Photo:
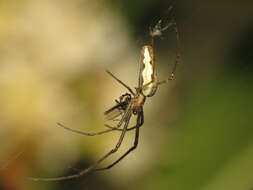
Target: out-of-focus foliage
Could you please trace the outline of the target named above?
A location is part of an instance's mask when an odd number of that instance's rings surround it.
[[[126,91],[103,71],[107,68],[128,84],[134,87],[137,83],[139,53],[142,45],[149,42],[146,35],[150,24],[165,12],[171,4],[163,1],[115,1],[111,0],[101,1],[76,0],[72,1],[62,0],[12,0],[0,2],[0,178],[0,189],[15,190],[46,189],[50,190],[63,189],[132,189],[215,190],[219,189],[250,190],[253,186],[253,119],[251,111],[253,106],[252,99],[253,95],[252,80],[253,59],[252,52],[253,5],[251,1],[240,2],[180,1],[173,3],[180,34],[182,61],[177,71],[176,80],[159,88],[155,96],[146,100],[145,109],[145,123],[141,130],[138,149],[112,169],[102,173],[93,173],[76,180],[59,182],[39,182],[27,181],[24,177],[53,177],[71,174],[75,172],[68,167],[84,168],[90,165],[113,147],[117,141],[120,133],[116,132],[96,137],[87,137],[72,133],[56,126],[56,122],[61,122],[73,128],[85,131],[96,131],[104,129],[103,112],[114,104],[114,100]],[[167,31],[161,40],[156,42],[156,60],[160,79],[167,77],[175,60],[175,36],[173,32]],[[125,139],[120,151],[105,163],[109,163],[121,155],[133,143],[134,133],[129,133]]]

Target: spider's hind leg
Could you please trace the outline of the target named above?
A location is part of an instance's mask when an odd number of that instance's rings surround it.
[[[139,139],[139,128],[143,125],[144,121],[143,112],[142,110],[138,115],[137,117],[136,126],[129,128],[130,129],[136,129],[135,136],[135,138],[133,146],[128,149],[123,155],[111,164],[105,167],[101,168],[98,168],[94,171],[101,171],[106,170],[111,168],[121,161],[124,158],[131,152],[137,148]],[[123,129],[122,134],[125,130],[126,133],[126,129]]]

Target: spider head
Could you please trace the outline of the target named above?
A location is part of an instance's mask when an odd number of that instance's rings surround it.
[[[131,95],[128,93],[123,94],[121,97],[120,95],[119,101],[120,99],[120,103],[127,103],[128,104],[129,103],[131,99]]]

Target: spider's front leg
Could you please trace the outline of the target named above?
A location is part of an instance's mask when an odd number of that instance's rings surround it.
[[[110,72],[111,71],[106,70],[107,73],[118,82],[126,88],[127,88],[132,95],[136,95],[135,94],[130,87],[123,82]]]

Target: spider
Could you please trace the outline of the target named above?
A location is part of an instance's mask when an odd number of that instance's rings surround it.
[[[107,170],[113,167],[137,147],[138,143],[139,135],[139,128],[143,125],[144,121],[144,117],[143,108],[146,98],[151,97],[155,94],[157,89],[159,85],[164,84],[174,79],[176,68],[180,60],[180,54],[179,31],[175,21],[164,27],[161,26],[162,22],[160,19],[153,29],[150,26],[150,30],[149,34],[151,38],[151,45],[146,45],[142,47],[141,56],[141,61],[140,65],[139,74],[138,86],[135,90],[135,92],[127,85],[119,79],[109,71],[106,71],[109,75],[126,88],[130,92],[124,94],[119,97],[119,100],[115,100],[116,105],[104,112],[104,114],[107,120],[116,120],[116,118],[121,117],[118,121],[119,121],[115,127],[105,124],[108,129],[99,132],[91,133],[84,132],[67,127],[60,123],[56,123],[61,127],[71,131],[77,133],[88,136],[93,136],[107,133],[116,130],[121,132],[119,139],[115,147],[89,167],[85,169],[81,170],[77,169],[77,173],[72,175],[52,178],[28,178],[36,181],[57,181],[71,179],[80,177],[90,172]],[[162,81],[158,81],[155,64],[154,51],[154,37],[161,37],[163,31],[167,29],[169,26],[173,26],[173,28],[176,34],[177,48],[177,54],[174,66],[171,73],[167,79]],[[120,147],[127,131],[131,130],[135,130],[135,138],[133,146],[127,150],[124,154],[111,164],[105,167],[99,168],[98,165],[108,157],[117,151]],[[129,121],[133,115],[137,116],[135,126],[129,127]]]

